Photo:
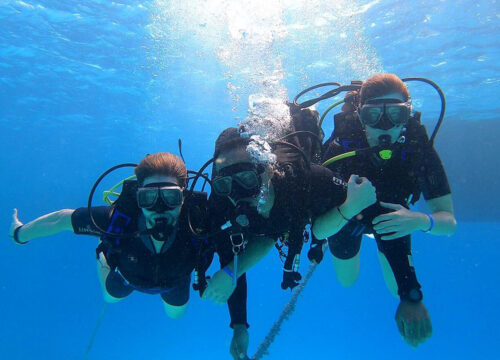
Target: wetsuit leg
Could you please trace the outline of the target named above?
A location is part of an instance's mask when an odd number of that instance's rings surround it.
[[[246,272],[238,280],[237,285],[235,290],[228,300],[228,306],[231,320],[230,327],[233,328],[233,325],[239,324],[243,324],[249,327],[247,320],[247,289]]]
[[[162,298],[165,311],[168,317],[172,319],[178,319],[184,316],[187,308],[189,299],[190,283],[190,275],[177,284],[161,293],[161,298]]]
[[[185,305],[189,301],[190,289],[190,276],[188,276],[177,283],[174,287],[168,289],[160,294],[164,302],[170,305],[176,306],[180,306]]]
[[[107,293],[113,297],[118,299],[123,298],[131,294],[134,289],[125,283],[123,278],[119,274],[114,271],[111,271],[106,278],[105,285]]]
[[[412,289],[419,289],[422,287],[418,282],[411,258],[411,236],[406,236],[398,239],[387,241],[381,240],[379,235],[375,235],[379,251],[383,253],[388,261],[395,277],[398,288],[398,295],[402,298],[406,297]]]
[[[362,234],[364,233],[365,227],[364,225],[354,221],[347,224],[336,234],[328,238],[329,244],[329,248],[333,256],[339,259],[346,260],[352,258],[359,253],[360,248],[361,244]]]
[[[361,244],[362,235],[365,229],[364,225],[354,221],[347,224],[336,234],[329,238],[329,247],[333,256],[332,258],[336,276],[341,285],[345,287],[349,287],[355,284],[359,275],[360,265],[360,257],[359,253]]]

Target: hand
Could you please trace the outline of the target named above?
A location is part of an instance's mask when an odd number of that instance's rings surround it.
[[[18,219],[18,211],[16,207],[13,212],[11,226],[10,224],[9,236],[13,238],[15,229],[16,229],[24,224]]]
[[[289,271],[283,271],[283,279],[281,285],[281,289],[285,290],[289,288],[291,290],[298,285],[299,285],[299,282],[302,278],[300,273],[299,272]]]
[[[429,218],[423,213],[413,212],[398,204],[380,202],[380,205],[386,208],[395,210],[392,212],[380,215],[374,218],[372,222],[374,231],[379,235],[386,234],[391,234],[380,237],[383,240],[391,240],[405,236],[415,231],[428,228],[427,223]]]
[[[249,344],[249,334],[246,325],[237,324],[233,326],[234,330],[233,331],[233,336],[230,347],[230,353],[234,360],[248,359],[247,352]]]
[[[309,250],[307,255],[309,260],[313,263],[316,264],[320,264],[323,259],[327,244],[326,245],[327,240],[319,240],[314,238],[312,241],[311,246]]]
[[[416,347],[432,336],[432,326],[430,317],[426,308],[423,303],[413,303],[402,299],[396,313],[395,319],[400,333],[406,342],[411,346]]]
[[[342,205],[342,214],[348,218],[350,218],[356,215],[369,206],[373,204],[377,201],[375,188],[367,178],[352,174],[348,182],[346,201]]]
[[[221,304],[226,302],[233,292],[235,288],[233,285],[233,279],[225,271],[221,269],[214,274],[211,279],[207,280],[207,287],[204,292],[202,298],[203,300],[209,299],[213,301],[218,304]]]

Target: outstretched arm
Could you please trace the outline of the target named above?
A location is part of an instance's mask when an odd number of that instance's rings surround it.
[[[17,228],[17,240],[21,243],[25,243],[31,240],[42,237],[50,236],[66,230],[70,231],[74,230],[71,223],[71,216],[75,210],[69,209],[64,209],[44,215],[32,221],[25,224],[19,221],[16,208],[14,211],[10,228],[10,236],[14,238],[14,233]]]

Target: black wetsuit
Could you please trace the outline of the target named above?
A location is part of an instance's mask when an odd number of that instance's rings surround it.
[[[412,120],[408,126],[408,132],[405,144],[396,146],[390,160],[382,160],[374,153],[351,157],[333,163],[329,167],[340,179],[347,181],[352,173],[368,178],[376,189],[377,201],[399,204],[409,209],[409,202],[416,201],[421,192],[427,201],[451,193],[447,177],[437,152],[426,141],[427,137],[424,127]],[[372,221],[376,216],[393,211],[376,203],[363,211],[360,216],[353,218],[336,234],[329,238],[329,248],[334,256],[341,259],[349,259],[355,256],[360,250],[362,234],[374,234],[379,251],[385,255],[394,273],[398,286],[398,292],[401,297],[405,298],[412,289],[420,289],[411,260],[411,235],[393,240],[383,241],[373,230]],[[349,130],[332,137],[322,160],[357,149],[367,148],[368,144],[359,123],[357,122]],[[418,139],[412,135],[421,133]],[[358,121],[356,117],[350,121]]]
[[[185,216],[181,213],[175,233],[164,243],[160,253],[156,253],[152,241],[147,234],[137,238],[125,238],[116,239],[112,238],[104,239],[97,249],[97,253],[102,252],[112,270],[106,280],[106,289],[111,296],[118,298],[123,298],[135,290],[147,293],[160,294],[164,301],[170,305],[179,306],[186,304],[189,299],[189,290],[191,275],[197,260],[197,241],[187,229],[184,223]],[[93,207],[93,215],[98,225],[108,231],[129,233],[145,229],[145,220],[142,214],[126,222],[125,229],[119,229],[114,221],[112,207]],[[72,215],[72,223],[74,234],[101,236],[91,221],[87,208],[78,208]]]
[[[345,189],[333,182],[333,173],[326,168],[316,165],[311,165],[311,169],[306,171],[289,166],[282,168],[282,176],[273,176],[272,183],[274,191],[274,203],[268,218],[264,218],[255,212],[249,214],[250,224],[247,230],[249,234],[246,239],[250,241],[259,241],[259,238],[265,237],[277,240],[280,236],[293,231],[300,231],[300,244],[294,244],[302,246],[302,235],[305,225],[311,222],[311,220],[343,202],[346,195]],[[231,319],[231,326],[235,324],[247,324],[246,303],[247,292],[246,279],[245,273],[238,280],[237,286],[228,303]],[[217,230],[231,218],[234,207],[227,198],[212,195],[210,200],[212,223],[213,230]],[[233,254],[229,231],[224,231],[216,237],[215,242],[222,268],[233,260]]]

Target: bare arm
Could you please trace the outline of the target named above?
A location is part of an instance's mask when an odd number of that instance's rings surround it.
[[[238,259],[238,269],[237,277],[242,275],[259,262],[267,255],[274,245],[274,240],[270,238],[264,237],[257,238],[251,239],[243,252],[239,254]],[[230,271],[234,273],[234,260],[227,265],[227,267]]]
[[[451,195],[449,194],[426,201],[430,210],[430,217],[424,213],[409,210],[398,204],[380,202],[381,206],[394,210],[393,212],[383,214],[376,217],[373,221],[374,226],[373,229],[380,235],[382,240],[393,240],[420,230],[436,235],[452,235],[456,229],[456,221],[453,212],[453,208]]]
[[[434,225],[430,233],[436,235],[452,235],[456,230],[457,225],[456,220],[454,216],[454,212],[451,194],[432,199],[426,201],[432,216],[434,220]],[[427,230],[430,226],[430,222],[429,221],[427,228],[423,230]]]
[[[375,189],[367,178],[361,178],[356,175],[351,175],[348,184],[347,197],[344,203],[337,207],[331,209],[316,219],[313,224],[312,231],[314,235],[317,239],[324,239],[337,233],[347,222],[347,221],[372,204],[376,201],[376,194]]]
[[[17,214],[17,209],[14,209],[13,217],[10,229],[10,235],[12,238],[16,228],[22,226],[22,228],[18,230],[17,235],[19,242],[24,243],[34,239],[53,235],[63,231],[72,231],[73,229],[71,222],[71,216],[75,210],[69,209],[64,209],[44,215],[32,221],[25,224],[19,221]]]
[[[274,240],[262,237],[262,238],[252,238],[243,252],[238,255],[238,265],[237,274],[235,274],[234,267],[234,260],[229,263],[226,267],[216,272],[208,282],[208,286],[202,296],[203,299],[210,299],[217,303],[225,303],[229,298],[235,289],[236,279],[242,275],[261,260],[270,250],[274,244]]]
[[[327,212],[316,219],[313,224],[312,231],[315,237],[320,240],[325,239],[335,234],[343,228],[347,222],[347,218],[348,220],[352,214],[347,210],[348,206],[345,202],[343,204],[337,207],[332,208]],[[341,213],[344,214],[345,218],[342,217]]]

